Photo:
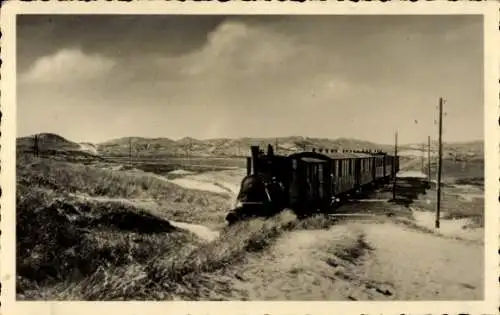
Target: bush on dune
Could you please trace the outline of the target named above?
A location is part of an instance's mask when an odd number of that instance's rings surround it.
[[[30,296],[35,290],[42,295],[46,288],[66,282],[78,281],[92,275],[100,268],[104,268],[108,271],[134,264],[145,264],[157,255],[167,255],[172,252],[176,252],[187,244],[197,244],[197,239],[191,235],[173,228],[168,222],[135,208],[117,203],[87,203],[83,201],[67,199],[62,201],[55,198],[53,193],[37,189],[31,189],[18,184],[17,209],[16,217],[17,257],[18,293]]]

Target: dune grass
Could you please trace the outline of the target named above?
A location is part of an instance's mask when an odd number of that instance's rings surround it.
[[[312,218],[308,221],[298,221],[293,213],[286,211],[271,219],[257,219],[240,223],[222,230],[219,239],[206,243],[186,231],[178,229],[169,224],[169,219],[195,222],[203,224],[223,221],[227,210],[228,197],[213,193],[188,190],[146,173],[125,171],[113,171],[93,166],[21,156],[17,165],[17,234],[17,293],[19,299],[30,300],[44,299],[57,300],[132,300],[193,299],[210,292],[212,284],[201,279],[208,279],[202,275],[223,269],[229,265],[242,260],[248,252],[258,252],[268,247],[285,230],[324,226],[328,221],[324,218]],[[145,206],[144,200],[152,200],[151,206]]]
[[[148,264],[157,256],[167,256],[187,249],[191,250],[200,243],[194,236],[171,226],[166,218],[214,221],[223,221],[227,198],[208,192],[190,191],[144,173],[116,172],[92,166],[21,155],[17,160],[16,218],[18,294],[24,299],[49,297],[56,298],[70,284],[97,277],[99,272],[115,273],[122,269],[130,270],[130,266]],[[137,200],[154,200],[156,212],[142,206]],[[99,197],[99,199],[77,198],[82,196]]]
[[[181,190],[175,185],[144,173],[124,172],[117,172],[100,168],[93,166],[55,161],[48,159],[35,159],[24,155],[17,163],[17,173],[18,183],[33,187],[42,187],[65,193],[82,193],[94,196],[99,196],[133,198],[144,198],[167,199],[177,202],[187,202],[206,207],[210,201],[211,205],[218,195],[207,192],[195,192],[188,190]]]

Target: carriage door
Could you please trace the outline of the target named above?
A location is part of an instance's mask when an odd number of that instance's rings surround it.
[[[316,193],[317,198],[321,200],[322,199],[324,198],[324,178],[323,174],[324,168],[322,164],[314,164],[315,169],[316,173],[315,176],[317,180],[316,181],[317,184],[316,189],[317,195]]]
[[[318,187],[318,182],[317,165],[310,163],[305,163],[306,175],[306,180],[308,181],[307,186],[308,191],[307,193],[308,199],[309,201],[313,201],[317,199]]]
[[[301,167],[300,160],[294,159],[292,159],[292,170],[290,186],[290,201],[292,205],[296,205],[300,203],[302,194],[303,193],[300,189],[302,185],[300,184],[303,178],[301,173],[302,171]]]
[[[361,168],[362,167],[361,163],[361,159],[352,159],[354,166],[353,175],[354,173],[355,186],[357,186],[360,184]]]
[[[324,203],[328,198],[331,185],[331,181],[330,176],[331,170],[327,162],[322,162],[320,163],[314,163],[310,164],[314,171],[313,180],[314,178],[314,198],[321,203]]]

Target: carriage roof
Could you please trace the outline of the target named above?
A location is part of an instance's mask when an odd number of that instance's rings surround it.
[[[381,154],[375,154],[359,152],[335,152],[323,153],[307,151],[303,152],[295,153],[288,156],[291,158],[299,158],[305,161],[308,160],[312,162],[314,158],[317,162],[340,159],[355,158],[364,158],[377,157],[381,157],[386,156]]]
[[[307,152],[301,152],[292,154],[287,157],[291,158],[300,159],[307,162],[317,162],[315,163],[323,162],[331,160],[331,158],[327,155],[315,152],[311,152],[305,151]]]
[[[332,153],[327,153],[326,155],[333,159],[337,159],[354,158],[361,158],[366,157],[366,158],[375,156],[372,154],[367,153],[349,152],[334,152]]]

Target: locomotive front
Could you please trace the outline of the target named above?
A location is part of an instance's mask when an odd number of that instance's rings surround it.
[[[252,156],[247,162],[247,176],[242,180],[239,192],[237,196],[235,205],[226,217],[229,224],[251,217],[258,216],[271,216],[278,212],[284,207],[285,197],[285,192],[283,186],[272,173],[272,167],[265,167],[264,162],[268,162],[274,158],[274,156],[271,145],[268,149],[267,157],[262,154],[257,146],[251,146]]]

